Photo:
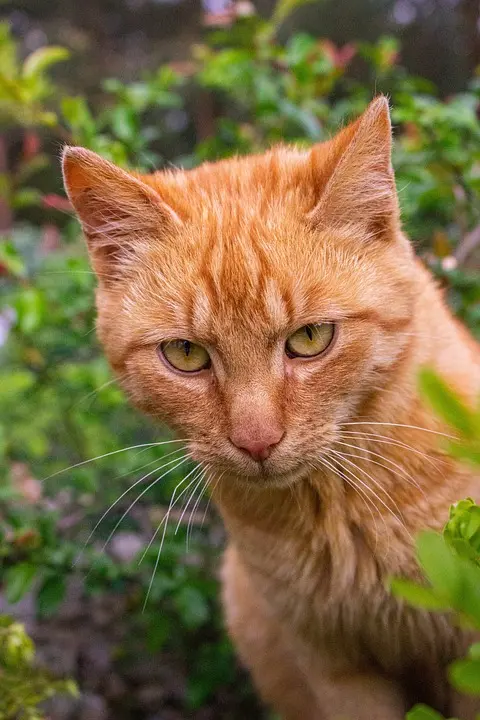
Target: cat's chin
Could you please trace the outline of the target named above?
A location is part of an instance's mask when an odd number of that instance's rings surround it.
[[[240,484],[247,485],[249,488],[256,487],[260,489],[265,488],[283,488],[288,487],[297,482],[307,477],[311,472],[311,468],[300,465],[286,472],[281,472],[264,468],[260,469],[258,473],[254,474],[250,474],[235,472],[230,473],[233,480]]]

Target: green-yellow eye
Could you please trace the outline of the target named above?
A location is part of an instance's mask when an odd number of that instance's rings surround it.
[[[326,350],[333,340],[334,332],[334,323],[319,323],[306,325],[300,328],[296,331],[287,339],[286,346],[286,352],[289,357],[301,357],[305,358],[314,357]]]
[[[175,339],[160,343],[159,350],[168,363],[174,368],[185,373],[196,372],[208,368],[211,362],[209,354],[203,347],[188,340],[180,339]]]

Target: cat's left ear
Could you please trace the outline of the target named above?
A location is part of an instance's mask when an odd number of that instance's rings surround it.
[[[315,172],[316,164],[322,179],[319,201],[308,218],[317,227],[338,227],[348,225],[362,225],[371,236],[390,236],[399,221],[399,209],[391,160],[392,134],[388,102],[385,97],[381,96],[373,100],[359,119],[347,127],[327,144],[314,147],[310,153]]]

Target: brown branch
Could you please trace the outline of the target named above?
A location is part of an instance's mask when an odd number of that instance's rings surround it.
[[[13,221],[13,216],[11,208],[6,197],[0,197],[0,233],[7,233],[11,228]],[[7,151],[6,138],[0,138],[0,175],[8,176],[8,168]]]
[[[473,229],[473,230],[466,234],[455,250],[454,256],[457,261],[458,265],[463,264],[476,248],[480,246],[480,224]]]

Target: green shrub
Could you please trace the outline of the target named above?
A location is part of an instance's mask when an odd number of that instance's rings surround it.
[[[450,515],[442,533],[427,531],[420,534],[416,543],[417,558],[426,580],[426,584],[420,584],[398,577],[392,581],[392,591],[414,606],[436,612],[450,612],[454,621],[467,629],[480,630],[480,507],[467,497],[450,508]],[[433,408],[451,428],[458,440],[449,440],[447,444],[450,454],[476,467],[480,468],[480,409],[469,409],[432,371],[426,370],[421,374],[421,389]],[[455,661],[449,668],[449,677],[453,686],[460,692],[480,696],[480,643],[473,643],[466,658]],[[444,720],[440,714],[421,704],[408,713],[407,720]]]
[[[0,615],[0,719],[5,720],[42,720],[43,716],[39,705],[59,694],[67,694],[76,696],[78,692],[75,683],[70,680],[60,680],[52,678],[48,673],[37,668],[34,663],[34,657],[35,651],[33,643],[26,633],[23,625],[4,615]]]

